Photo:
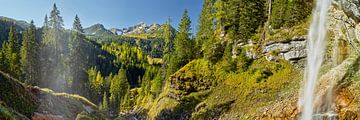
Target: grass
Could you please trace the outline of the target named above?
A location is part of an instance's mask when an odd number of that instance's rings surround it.
[[[263,58],[253,61],[246,70],[240,70],[240,69],[233,71],[225,71],[222,67],[226,62],[219,61],[216,65],[212,65],[209,61],[202,59],[194,60],[172,75],[172,80],[177,77],[176,81],[167,81],[162,93],[153,101],[148,99],[143,101],[152,102],[141,105],[148,110],[148,117],[151,119],[159,119],[163,118],[170,119],[178,117],[184,117],[188,119],[216,119],[220,118],[231,119],[235,119],[232,117],[227,118],[227,117],[223,115],[237,116],[236,119],[248,119],[255,114],[257,109],[271,104],[280,98],[285,98],[291,95],[296,94],[299,88],[299,83],[302,78],[301,71],[294,68],[291,64],[284,60],[280,60],[276,62],[269,62]],[[211,84],[207,89],[196,88],[199,82],[205,82],[218,83],[216,84]],[[189,90],[185,88],[191,88],[190,92]],[[174,97],[174,95],[179,97]]]
[[[208,116],[217,112],[226,112],[226,113],[234,116],[238,116],[237,119],[241,119],[242,115],[244,117],[255,113],[258,108],[269,105],[274,101],[282,97],[283,98],[297,92],[298,84],[301,79],[300,72],[293,68],[291,64],[286,61],[280,61],[276,63],[269,62],[263,59],[259,59],[254,61],[246,72],[238,72],[228,73],[223,83],[218,85],[202,104],[206,104],[207,105],[197,112],[199,113],[192,113],[200,118]],[[232,106],[228,108],[220,108],[225,105]],[[225,111],[216,111],[217,109],[221,109]]]
[[[149,56],[147,56],[147,60],[149,64],[154,65],[161,65],[163,62],[162,58],[153,58]]]
[[[84,97],[77,94],[60,93],[57,93],[50,89],[46,88],[41,88],[42,91],[48,94],[50,94],[56,96],[63,97],[71,99],[80,101],[85,104],[88,105],[90,105],[94,107],[98,107],[96,105]]]
[[[10,111],[12,110],[10,110],[4,106],[0,104],[0,119],[3,120],[16,120],[19,119],[15,116],[17,115],[15,115]]]
[[[297,37],[306,35],[310,24],[310,20],[306,20],[306,22],[304,22],[295,26],[291,28],[285,29],[279,29],[273,30],[269,32],[267,32],[266,36],[266,42],[264,43],[279,42],[287,42],[291,40],[292,40],[293,37]]]

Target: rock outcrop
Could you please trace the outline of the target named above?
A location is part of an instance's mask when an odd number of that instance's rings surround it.
[[[44,114],[38,113],[34,113],[33,118],[32,116],[32,120],[64,120],[64,118],[63,117],[58,115]]]
[[[337,7],[343,11],[343,12],[347,14],[346,15],[354,20],[358,23],[360,22],[360,1],[356,0],[333,0],[333,5]]]
[[[298,62],[296,61],[306,58],[306,41],[305,37],[296,37],[291,40],[292,41],[284,42],[277,42],[268,44],[264,46],[262,52],[265,56],[267,60],[271,61],[274,60],[279,59],[279,58],[287,60],[294,63],[294,62]]]
[[[157,24],[152,24],[148,25],[143,22],[140,22],[140,23],[133,26],[129,26],[131,27],[121,29],[122,33],[122,34],[126,35],[137,34],[141,34],[148,33],[154,31],[156,31],[161,28],[161,25]]]
[[[250,42],[251,43],[244,44],[246,43],[241,43],[237,45],[237,47],[241,47],[246,49],[246,56],[250,58],[254,59],[258,58],[262,56],[266,58],[269,61],[274,61],[279,59],[283,59],[291,62],[292,63],[297,63],[301,60],[305,60],[303,59],[307,57],[306,48],[306,37],[302,36],[298,36],[300,37],[295,37],[290,40],[278,42],[270,42],[264,45],[260,48],[260,53],[258,52],[254,52],[254,48],[256,45]],[[238,54],[235,52],[233,52],[233,55]]]

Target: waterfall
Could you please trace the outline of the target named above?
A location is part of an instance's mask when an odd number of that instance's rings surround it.
[[[317,0],[315,9],[313,12],[313,16],[311,25],[309,31],[308,35],[307,54],[307,66],[305,72],[305,83],[302,99],[301,97],[299,101],[303,102],[302,103],[303,113],[302,111],[301,119],[305,120],[309,120],[313,119],[314,109],[315,86],[317,85],[318,74],[324,57],[325,47],[326,41],[325,41],[327,30],[328,11],[331,3],[331,0]]]

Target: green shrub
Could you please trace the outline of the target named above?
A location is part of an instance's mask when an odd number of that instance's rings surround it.
[[[0,106],[0,119],[3,120],[17,120],[18,118],[11,112],[9,111],[11,110],[9,110],[5,107],[1,105]]]

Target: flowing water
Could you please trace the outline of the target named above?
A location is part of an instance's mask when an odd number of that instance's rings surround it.
[[[325,40],[327,31],[327,27],[328,13],[331,1],[332,0],[317,0],[315,9],[313,12],[313,16],[311,25],[309,31],[308,35],[307,56],[307,66],[305,72],[305,85],[303,89],[303,94],[299,101],[301,101],[302,106],[303,110],[301,117],[301,119],[306,120],[317,119],[314,115],[314,106],[315,88],[317,84],[317,82],[319,70],[323,61],[326,41]]]

